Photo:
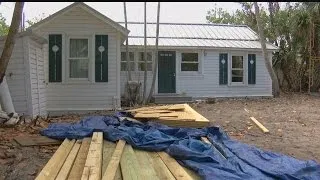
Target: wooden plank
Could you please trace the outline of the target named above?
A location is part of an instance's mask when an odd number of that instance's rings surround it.
[[[79,140],[77,140],[69,154],[58,175],[56,179],[62,180],[63,179],[67,179],[68,176],[71,169],[73,165],[79,150],[81,145],[81,141]]]
[[[150,165],[152,166],[156,173],[159,178],[159,179],[163,180],[161,179],[171,180],[175,180],[174,176],[172,174],[165,164],[162,160],[157,152],[148,152],[149,156],[150,154],[151,160],[150,158],[151,163]]]
[[[111,159],[107,167],[103,177],[102,179],[105,180],[113,180],[115,178],[117,169],[118,169],[120,160],[122,155],[123,150],[126,143],[124,140],[119,140],[113,154],[112,155]]]
[[[251,120],[265,133],[269,133],[269,130],[265,127],[257,120],[253,117],[250,117]]]
[[[68,177],[69,180],[76,180],[81,179],[81,178],[85,164],[88,152],[90,145],[91,138],[83,138],[82,141],[81,146],[78,152],[78,154],[76,158],[73,166]]]
[[[187,104],[184,104],[185,108],[185,111],[188,111],[193,114],[197,122],[198,121],[209,122],[209,120],[204,117],[192,108]]]
[[[190,169],[186,167],[182,166],[181,166],[192,178],[194,180],[201,180],[201,178],[197,173]]]
[[[201,137],[201,140],[206,143],[212,145],[213,149],[220,154],[220,156],[224,158],[225,160],[226,158],[212,143],[206,138],[208,137]]]
[[[185,105],[183,104],[174,104],[176,105],[171,105],[171,106],[167,108],[170,110],[185,110]]]
[[[71,140],[65,139],[51,158],[39,174],[36,178],[36,180],[54,180],[56,177],[66,159],[75,142],[75,140]]]
[[[91,143],[89,149],[85,165],[85,168],[82,175],[81,179],[84,180],[88,180],[86,179],[93,180],[100,180],[101,178],[102,158],[103,137],[103,133],[101,132],[94,132],[93,134]],[[87,172],[89,172],[89,176],[88,174]]]
[[[197,121],[191,120],[193,121],[187,120],[189,121],[175,120],[167,120],[169,119],[163,120],[155,119],[151,121],[154,122],[155,122],[170,126],[177,127],[186,127],[201,128],[205,127],[209,125],[209,122],[201,121]]]
[[[14,138],[15,141],[22,146],[32,146],[49,145],[59,145],[63,142],[61,141],[49,138],[45,136],[19,136]]]
[[[102,174],[104,174],[111,159],[112,155],[113,154],[116,147],[116,143],[109,141],[104,140],[103,147],[103,155],[102,170]]]
[[[152,166],[150,166],[151,164],[151,158],[148,153],[149,152],[141,150],[135,149],[134,150],[134,151],[138,160],[139,160],[139,165],[140,163],[141,170],[140,170],[144,177],[143,178],[145,179],[160,180],[157,175],[157,174]]]
[[[140,110],[135,112],[140,113],[147,114],[158,113],[169,113],[173,111],[165,110]]]
[[[166,165],[171,172],[177,180],[192,180],[192,178],[183,168],[177,161],[165,152],[158,152],[158,153],[162,160]]]
[[[136,156],[131,146],[131,145],[126,144],[124,149],[123,152],[122,157],[120,161],[121,170],[123,179],[126,180],[139,180],[144,178],[142,178],[142,174],[140,172],[141,169]]]
[[[133,116],[136,118],[159,118],[159,113],[148,114],[138,113]]]

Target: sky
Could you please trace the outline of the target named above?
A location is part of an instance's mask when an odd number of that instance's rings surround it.
[[[220,7],[231,13],[242,7],[239,3],[231,2],[161,2],[160,18],[160,22],[188,23],[206,23],[206,19],[207,11],[214,8],[216,3],[218,9]],[[71,2],[25,2],[24,10],[25,16],[25,20],[32,19],[35,17],[46,17],[73,3]],[[115,21],[124,21],[123,2],[84,2],[88,5]],[[127,11],[128,21],[137,21],[144,22],[144,2],[127,2]],[[6,19],[6,23],[10,25],[14,7],[14,2],[2,2],[0,6],[0,11]],[[156,22],[157,8],[157,2],[147,2],[147,22]]]

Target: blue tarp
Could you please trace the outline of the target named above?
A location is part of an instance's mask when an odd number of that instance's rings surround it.
[[[41,131],[41,134],[51,138],[64,140],[66,138],[75,139],[79,139],[92,136],[93,132],[103,132],[105,140],[114,141],[122,139],[134,147],[150,151],[165,151],[177,160],[181,164],[194,170],[204,179],[261,179],[265,180],[270,179],[320,179],[320,165],[315,161],[303,161],[281,154],[262,150],[255,147],[247,145],[231,139],[227,135],[222,129],[217,127],[198,128],[175,128],[155,123],[137,123],[127,120],[119,121],[118,117],[122,113],[118,113],[114,116],[95,116],[87,117],[77,123],[71,124],[51,124],[48,128]],[[213,146],[202,142],[200,138],[206,135]]]

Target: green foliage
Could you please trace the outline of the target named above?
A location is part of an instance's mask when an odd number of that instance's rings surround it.
[[[3,17],[1,13],[0,14],[0,36],[7,35],[9,31],[9,27],[6,23],[6,19]]]

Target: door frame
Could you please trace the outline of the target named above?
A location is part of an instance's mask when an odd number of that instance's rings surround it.
[[[157,81],[158,81],[157,85],[158,85],[157,89],[157,93],[160,94],[175,94],[177,90],[177,86],[176,79],[177,81],[177,76],[176,61],[177,63],[176,57],[176,53],[177,55],[176,51],[168,50],[161,50],[163,51],[158,51],[158,64]],[[173,92],[166,93],[160,92],[159,93],[160,87],[159,81],[160,69],[160,54],[161,52],[172,53],[174,57],[173,59],[174,63],[173,62],[174,66],[172,69],[174,70],[174,81]]]

